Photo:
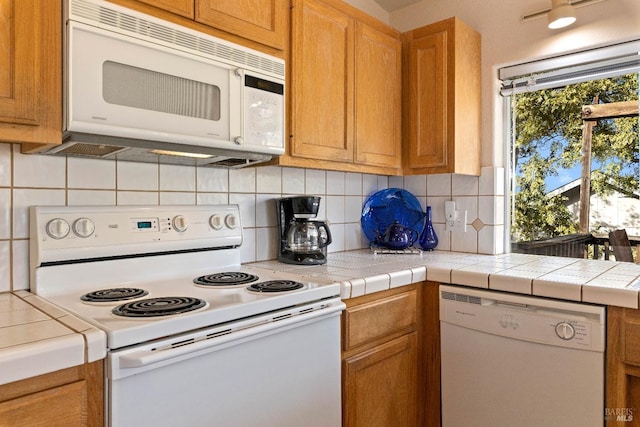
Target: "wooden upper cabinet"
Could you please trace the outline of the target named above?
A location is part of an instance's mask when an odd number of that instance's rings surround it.
[[[44,144],[60,144],[62,124],[62,48],[62,32],[61,1],[17,0],[0,0],[0,141],[11,142],[24,142],[23,149],[27,151],[36,149]]]
[[[196,18],[195,17],[195,5],[194,0],[138,0],[139,2],[147,4],[167,11],[172,13],[192,19]]]
[[[401,89],[402,45],[400,39],[377,30],[363,23],[358,23],[356,27],[355,52],[355,84],[356,162],[366,164],[400,168],[401,164]]]
[[[293,0],[290,87],[290,136],[288,153],[277,161],[281,165],[394,175],[401,171],[401,89],[402,43],[398,32],[339,0]]]
[[[287,30],[287,18],[289,11],[289,0],[196,0],[195,20],[199,22],[245,38],[277,49],[284,50],[286,46]]]
[[[291,156],[332,161],[351,162],[353,158],[353,50],[354,22],[349,16],[321,2],[313,0],[294,0],[293,15],[291,86],[291,107],[292,113],[291,126],[293,137],[291,141]]]
[[[405,54],[405,115],[404,130],[406,138],[404,169],[405,174],[444,173],[454,173],[474,175],[480,175],[480,121],[481,105],[480,58],[480,37],[477,32],[455,17],[414,30],[404,34]]]

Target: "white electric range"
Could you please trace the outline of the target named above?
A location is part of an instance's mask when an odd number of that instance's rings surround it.
[[[260,425],[340,425],[340,353],[339,314],[345,308],[339,297],[339,284],[311,282],[262,269],[243,266],[239,261],[243,236],[238,205],[209,206],[162,206],[32,207],[30,213],[31,288],[33,292],[101,329],[107,333],[106,390],[106,420],[109,425],[209,425],[213,418],[223,425],[250,425],[260,418]],[[283,393],[296,395],[296,405],[253,402],[251,412],[242,409],[247,396],[262,393]],[[203,396],[215,397],[215,403],[197,404]],[[143,409],[135,400],[141,394],[146,395]],[[260,360],[253,367],[250,360]]]

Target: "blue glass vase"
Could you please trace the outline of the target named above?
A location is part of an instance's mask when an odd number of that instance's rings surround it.
[[[426,251],[431,251],[435,249],[438,243],[438,238],[435,232],[432,222],[431,211],[431,207],[427,206],[426,210],[425,219],[425,223],[424,228],[419,238],[418,242],[421,248]]]

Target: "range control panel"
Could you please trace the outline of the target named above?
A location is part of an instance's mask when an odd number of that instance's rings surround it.
[[[205,206],[136,206],[32,207],[30,211],[30,234],[33,257],[35,251],[38,262],[53,262],[69,260],[150,253],[167,251],[239,246],[242,241],[242,230],[238,205],[207,205]]]

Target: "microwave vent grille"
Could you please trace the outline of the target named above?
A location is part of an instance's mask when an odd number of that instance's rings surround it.
[[[186,31],[175,25],[168,23],[164,24],[159,20],[146,19],[143,15],[139,15],[134,12],[128,13],[109,7],[101,6],[86,0],[71,0],[71,16],[81,18],[111,29],[118,29],[137,36],[142,36],[146,39],[154,42],[188,51],[203,56],[223,61],[239,67],[246,67],[258,71],[266,72],[284,79],[285,73],[284,61],[280,62],[259,55],[248,49],[231,44],[227,44],[222,40],[199,35],[194,32]]]
[[[211,163],[208,165],[215,166],[232,168],[242,166],[246,166],[255,163],[247,159],[233,158],[227,158],[229,159],[225,159]]]
[[[94,144],[75,143],[75,144],[66,145],[61,150],[56,150],[56,154],[81,156],[96,157],[104,157],[126,149],[126,147],[98,144]]]

